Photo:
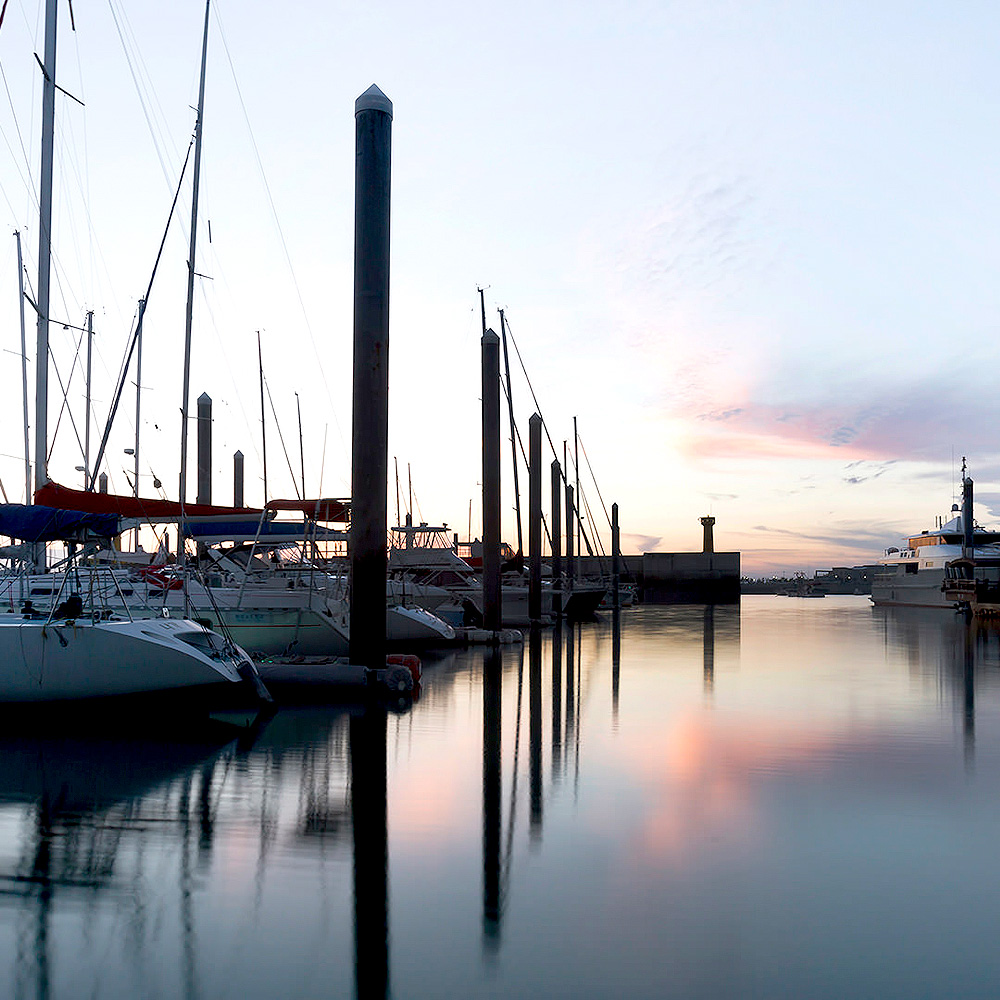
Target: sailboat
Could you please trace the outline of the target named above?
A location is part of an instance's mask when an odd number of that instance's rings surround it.
[[[29,600],[0,614],[0,703],[55,702],[97,699],[247,683],[259,694],[266,694],[250,658],[236,644],[193,621],[182,619],[135,620],[106,614],[99,609],[86,607],[85,594],[73,588],[72,566],[65,572],[59,602],[53,601],[47,610],[39,613]],[[48,339],[57,10],[57,0],[46,0],[46,15],[40,196],[39,259],[37,306],[35,491],[47,484]],[[6,505],[0,507],[4,524],[0,532],[31,545],[36,568],[45,569],[45,544],[54,541],[68,542],[72,547],[97,536],[108,539],[117,533],[118,520],[40,505]]]

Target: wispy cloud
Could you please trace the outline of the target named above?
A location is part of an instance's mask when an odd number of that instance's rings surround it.
[[[857,462],[878,463],[843,480],[855,484],[884,474],[891,460],[940,460],[954,448],[957,436],[964,451],[985,457],[978,474],[990,475],[996,454],[994,428],[1000,421],[1000,400],[988,392],[970,391],[959,370],[934,380],[896,378],[891,384],[876,384],[862,377],[852,386],[839,385],[815,389],[813,401],[790,408],[787,404],[765,401],[761,396],[788,391],[771,379],[743,385],[738,405],[720,400],[709,390],[703,398],[674,399],[666,404],[673,417],[689,423],[688,448],[691,453],[723,457],[798,457],[834,458],[839,452]]]
[[[899,460],[894,459],[879,463],[870,463],[861,460],[849,463],[845,468],[845,472],[853,469],[858,470],[855,474],[842,477],[842,482],[852,485],[858,485],[879,478],[885,474]]]
[[[621,536],[621,546],[624,551],[641,553],[655,551],[657,547],[662,540],[662,536],[647,535],[623,532]]]

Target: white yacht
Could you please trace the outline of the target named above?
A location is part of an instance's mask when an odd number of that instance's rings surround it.
[[[974,524],[972,498],[973,481],[966,475],[963,462],[963,503],[952,507],[952,518],[936,527],[905,538],[899,546],[889,547],[878,561],[879,569],[873,577],[871,600],[876,606],[907,606],[954,609],[958,602],[953,585],[956,579],[1000,583],[1000,532],[985,529]]]

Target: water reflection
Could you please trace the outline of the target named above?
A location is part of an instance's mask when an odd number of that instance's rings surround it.
[[[204,786],[221,745],[206,738],[182,742],[133,738],[94,741],[83,738],[44,735],[0,738],[0,807],[22,828],[17,854],[0,867],[3,907],[14,906],[17,910],[14,967],[15,996],[50,997],[52,982],[53,917],[56,907],[74,906],[98,892],[134,904],[132,930],[142,930],[141,900],[129,878],[117,875],[118,860],[138,822],[136,801],[179,774],[185,790],[178,800],[179,816],[164,801],[144,815],[147,822],[157,819],[168,825],[176,815],[185,840],[184,858],[188,859],[192,811],[200,830],[211,839],[210,801],[205,794],[192,801],[190,794],[194,774],[201,774]],[[196,996],[191,912],[182,908],[180,929],[183,944],[185,996]],[[4,842],[4,854],[14,845]]]
[[[500,856],[502,811],[501,802],[502,780],[501,761],[502,683],[501,656],[497,647],[489,648],[483,660],[482,676],[483,733],[482,740],[482,829],[483,863],[482,915],[484,940],[488,945],[496,946],[498,942],[502,907],[501,894],[501,860]]]
[[[551,731],[551,766],[552,780],[556,781],[561,771],[562,759],[562,623],[559,619],[551,632]]]
[[[354,890],[356,995],[364,1000],[388,996],[389,985],[388,833],[387,826],[386,712],[378,706],[370,706],[350,718],[351,806],[354,855]]]
[[[704,687],[706,694],[710,695],[713,691],[714,683],[715,655],[715,605],[711,604],[705,606],[703,613],[703,671]]]
[[[530,790],[530,827],[532,838],[537,840],[541,836],[542,816],[542,640],[541,630],[536,626],[531,629],[529,637],[529,676]]]
[[[621,612],[619,608],[615,607],[612,618],[612,714],[613,726],[617,730],[619,719],[620,669],[621,663]]]
[[[801,601],[761,598],[739,606],[635,608],[597,622],[530,634],[524,647],[460,651],[425,662],[425,695],[408,715],[396,716],[369,706],[314,706],[280,712],[250,745],[204,739],[0,739],[0,918],[12,931],[0,945],[6,980],[17,997],[237,996],[241,997],[702,996],[994,995],[1000,988],[995,830],[1000,821],[1000,630],[941,615],[886,614],[855,598]]]

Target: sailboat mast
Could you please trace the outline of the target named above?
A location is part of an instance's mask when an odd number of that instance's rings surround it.
[[[185,329],[182,410],[181,461],[179,491],[179,499],[182,506],[186,500],[187,455],[188,449],[188,426],[193,303],[198,209],[203,128],[204,100],[206,73],[210,0],[206,0],[206,5],[200,75],[199,96],[195,129],[194,169],[192,185],[192,217],[190,233]],[[183,537],[183,523],[180,531]]]
[[[24,310],[24,276],[20,232],[15,232],[17,249],[19,284],[21,351],[22,385],[24,433],[25,493],[25,503],[30,505],[32,500],[30,455],[30,442],[28,412],[27,362],[26,347],[26,334]]]
[[[513,465],[513,479],[517,534],[517,550],[518,556],[523,556],[523,545],[518,473],[516,434],[510,375],[506,328],[504,311],[500,308],[501,329],[510,425],[510,437]]]
[[[39,189],[39,246],[38,253],[35,427],[35,489],[48,482],[47,465],[47,440],[49,316],[54,129],[57,19],[57,0],[46,0],[46,13],[41,149]]]

